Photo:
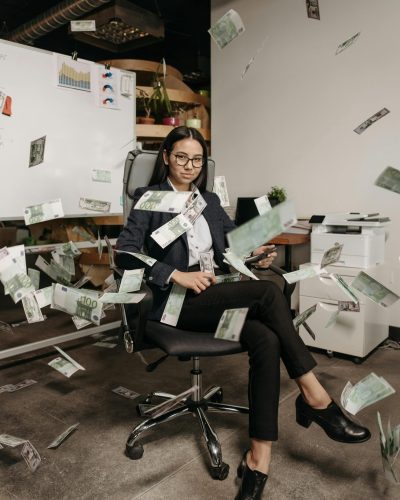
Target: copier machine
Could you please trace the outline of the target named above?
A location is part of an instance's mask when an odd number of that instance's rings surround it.
[[[338,274],[350,285],[360,271],[372,268],[374,278],[379,280],[381,266],[384,262],[386,228],[391,219],[375,214],[349,213],[335,213],[323,215],[315,215],[310,218],[311,230],[311,264],[319,265],[325,251],[334,246],[343,244],[340,260],[334,264],[329,266],[318,276],[300,281],[300,290],[299,313],[318,303],[316,312],[307,319],[307,323],[316,335],[314,341],[302,325],[299,332],[306,345],[325,350],[330,357],[335,352],[351,355],[354,361],[359,362],[388,336],[388,317],[386,309],[375,303],[356,290],[353,290],[359,299],[360,312],[346,311],[340,312],[334,324],[326,328],[330,318],[338,308],[338,301],[346,301],[350,300],[330,277],[331,273]],[[310,264],[302,264],[301,268]]]

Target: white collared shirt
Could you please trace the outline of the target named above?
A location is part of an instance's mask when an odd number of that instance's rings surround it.
[[[189,261],[188,265],[189,267],[199,263],[199,253],[206,252],[211,252],[213,258],[214,254],[212,246],[212,238],[208,224],[202,213],[196,220],[193,225],[193,227],[186,232],[187,236],[189,251]],[[196,186],[192,185],[193,192],[200,196],[200,193]],[[178,191],[168,177],[167,178],[168,182],[174,191]],[[218,267],[215,263],[214,259],[213,259],[214,267]]]

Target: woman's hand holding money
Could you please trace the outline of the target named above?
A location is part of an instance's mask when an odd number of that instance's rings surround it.
[[[209,273],[200,271],[196,272],[182,272],[177,270],[173,272],[171,277],[171,281],[183,287],[190,289],[199,294],[211,285],[216,283],[215,276]]]

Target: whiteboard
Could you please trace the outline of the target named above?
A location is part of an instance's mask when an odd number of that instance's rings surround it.
[[[0,91],[12,98],[12,116],[0,115],[0,220],[22,220],[25,207],[61,198],[65,217],[116,215],[122,214],[122,187],[124,164],[127,153],[135,147],[135,74],[111,68],[115,86],[114,107],[116,103],[119,109],[108,109],[101,106],[104,66],[78,59],[89,66],[92,91],[74,89],[58,86],[57,67],[61,58],[72,61],[71,57],[0,40]],[[38,165],[29,167],[31,141],[38,139],[46,135],[44,161]],[[111,207],[108,213],[85,210],[79,207],[80,197],[111,202]],[[92,169],[111,171],[111,183],[92,181]],[[123,74],[131,76],[128,82],[130,96],[122,96],[119,88]]]

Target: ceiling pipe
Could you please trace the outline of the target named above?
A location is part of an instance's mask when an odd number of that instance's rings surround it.
[[[49,9],[32,20],[24,24],[7,34],[6,39],[19,43],[31,44],[36,39],[85,14],[105,4],[110,2],[110,0],[66,0]]]

